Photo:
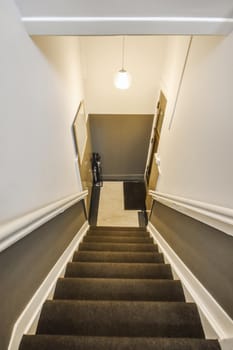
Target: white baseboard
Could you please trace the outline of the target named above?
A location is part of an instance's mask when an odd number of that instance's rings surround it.
[[[197,220],[233,236],[233,209],[215,205],[208,203],[194,200],[165,193],[161,193],[156,191],[149,191],[149,193],[153,199],[174,209]]]
[[[70,207],[87,196],[88,191],[84,191],[73,195],[72,195],[52,203],[22,216],[4,224],[0,228],[0,252],[7,248],[11,245],[36,229],[56,216],[63,212]]]
[[[217,335],[219,340],[226,346],[226,344],[230,344],[232,342],[233,334],[233,321],[207,290],[193,274],[169,245],[161,235],[151,223],[148,223],[148,230],[154,238],[167,260],[171,265],[173,269],[181,281],[184,286],[190,294],[197,305]],[[226,348],[222,348],[226,350],[229,348],[225,347]]]
[[[81,241],[89,226],[87,220],[82,227],[73,239],[54,266],[36,292],[25,308],[16,322],[14,326],[9,345],[7,350],[18,350],[19,345],[23,334],[26,334],[31,327],[34,321],[38,316],[43,304],[53,290],[57,280],[61,275],[66,265],[71,259],[74,252]]]

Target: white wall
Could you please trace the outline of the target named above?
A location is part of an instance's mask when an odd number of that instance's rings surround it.
[[[87,105],[89,113],[100,114],[145,114],[147,113],[153,115],[159,90],[159,85],[163,62],[163,54],[166,47],[167,37],[154,36],[148,37],[134,36],[136,37],[126,37],[125,48],[125,67],[130,73],[132,77],[132,86],[127,90],[123,90],[116,89],[113,83],[114,76],[121,67],[122,47],[122,37],[86,37],[81,39],[81,48],[83,63],[85,87]]]
[[[1,166],[0,179],[0,223],[4,222],[57,200],[80,191],[80,185],[77,180],[74,162],[74,149],[71,136],[71,124],[80,101],[83,97],[79,59],[79,49],[78,40],[74,38],[49,38],[44,42],[40,37],[34,42],[27,34],[22,26],[18,12],[12,0],[2,0],[0,7],[0,41],[1,45],[0,54],[0,116],[1,120],[0,137],[0,162]]]
[[[166,113],[166,120],[165,118],[166,127],[165,129],[169,127],[172,120],[177,95],[179,91],[179,84],[182,76],[182,72],[184,67],[186,54],[189,46],[190,36],[168,36],[167,39],[167,44],[166,49],[164,55],[164,63],[161,78],[161,88],[167,100]]]
[[[157,191],[227,207],[233,208],[232,184],[233,174],[232,150],[233,146],[233,92],[233,34],[227,37],[194,37],[192,44],[172,126],[169,132],[168,127],[169,114],[166,118],[165,126],[163,130],[159,150],[161,161],[162,174],[159,180]],[[164,76],[167,86],[167,91],[172,90],[172,72]],[[177,46],[177,53],[171,56],[172,60],[179,56],[179,47]],[[180,66],[177,65],[177,72]],[[181,54],[180,65],[182,60]]]

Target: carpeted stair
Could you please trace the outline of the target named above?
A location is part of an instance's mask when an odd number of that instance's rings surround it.
[[[36,335],[25,335],[22,339],[19,350],[184,350],[220,350],[217,340],[205,340],[204,334],[196,305],[192,303],[186,303],[180,281],[173,279],[170,265],[164,263],[163,255],[158,252],[158,248],[146,230],[141,228],[92,227],[87,233],[75,254],[72,262],[67,264],[65,277],[58,279],[53,299],[45,302],[40,316]]]

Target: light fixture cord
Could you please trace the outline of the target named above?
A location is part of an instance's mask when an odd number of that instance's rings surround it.
[[[125,36],[123,36],[122,39],[122,70],[124,70],[124,63],[125,49]]]

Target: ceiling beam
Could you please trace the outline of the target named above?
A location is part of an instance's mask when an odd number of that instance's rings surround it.
[[[73,17],[67,16],[61,17],[55,16],[51,17],[41,16],[23,16],[21,19],[24,24],[27,31],[30,35],[125,35],[123,34],[132,35],[226,35],[232,32],[233,28],[233,18],[205,17]]]

